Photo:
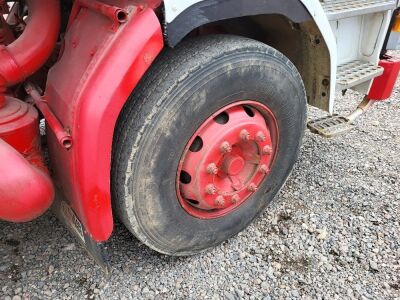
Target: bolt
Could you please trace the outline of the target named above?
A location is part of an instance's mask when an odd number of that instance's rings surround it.
[[[215,163],[211,163],[207,166],[206,170],[208,174],[215,175],[218,173],[218,169]]]
[[[211,195],[215,194],[217,190],[214,184],[208,184],[205,189],[206,193],[210,195]]]
[[[240,200],[240,196],[237,194],[236,194],[232,196],[231,201],[234,205],[235,204],[239,202]]]
[[[257,186],[253,183],[252,183],[248,186],[248,190],[251,192],[255,192],[257,190]]]
[[[250,134],[246,129],[242,129],[244,130],[241,130],[240,135],[240,139],[245,142],[250,140]]]
[[[256,138],[259,142],[264,142],[266,141],[266,137],[264,133],[262,131],[259,131],[258,133],[257,131]]]
[[[269,171],[269,169],[267,165],[264,164],[260,166],[260,172],[265,173],[263,174],[267,174]]]
[[[220,149],[220,150],[223,154],[228,153],[232,151],[232,148],[230,144],[228,143],[230,142],[225,141],[221,144]]]
[[[220,196],[216,197],[215,201],[215,205],[218,206],[224,206],[225,202],[225,198],[221,195],[218,195]]]
[[[263,147],[262,153],[265,155],[270,155],[272,154],[272,150],[271,146],[267,145]]]

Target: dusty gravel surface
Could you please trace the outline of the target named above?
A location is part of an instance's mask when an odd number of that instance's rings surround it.
[[[107,245],[113,269],[111,279],[105,278],[56,218],[50,213],[29,224],[17,224],[0,223],[0,299],[43,298],[54,299],[99,298],[104,299],[121,298],[238,299],[324,298],[389,299],[400,298],[400,81],[390,101],[380,103],[358,122],[358,127],[348,134],[329,140],[306,132],[300,158],[292,175],[272,206],[245,231],[216,248],[197,256],[182,258],[165,257],[154,252],[139,243],[118,223],[112,239]],[[356,93],[349,92],[346,96],[337,98],[337,112],[347,112],[361,99]],[[324,114],[310,108],[309,118]]]

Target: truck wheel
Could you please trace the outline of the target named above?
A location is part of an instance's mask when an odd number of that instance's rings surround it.
[[[142,242],[158,252],[173,255],[190,255],[219,244],[242,230],[265,209],[285,182],[298,156],[306,118],[306,101],[304,88],[300,75],[292,63],[278,51],[257,41],[234,36],[216,35],[188,40],[176,48],[165,51],[157,60],[130,97],[119,118],[114,139],[112,174],[112,188],[115,210],[126,227]]]

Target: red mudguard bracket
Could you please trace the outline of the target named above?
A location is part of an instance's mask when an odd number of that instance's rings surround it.
[[[368,95],[368,99],[375,100],[385,100],[390,98],[400,70],[400,59],[388,56],[384,59],[380,61],[379,65],[384,68],[384,73],[380,76],[374,79],[372,86]]]
[[[129,95],[163,47],[163,38],[160,23],[153,10],[128,6],[124,8],[128,13],[128,21],[122,24],[113,21],[101,14],[87,8],[81,8],[72,22],[65,36],[65,45],[59,60],[49,73],[45,96],[51,109],[73,139],[73,147],[68,150],[60,146],[54,133],[48,131],[49,150],[56,181],[89,234],[93,239],[99,242],[107,240],[112,233],[113,225],[110,190],[110,177],[112,144],[114,129],[118,116]]]

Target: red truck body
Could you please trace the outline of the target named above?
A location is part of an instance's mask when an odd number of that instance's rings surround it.
[[[248,40],[258,41],[264,46],[263,59],[271,59],[264,32],[252,30],[256,19],[240,23],[215,24],[228,18],[237,22],[248,16],[262,16],[269,13],[274,24],[265,21],[265,30],[274,30],[281,27],[298,40],[307,56],[287,48],[286,38],[276,41],[296,63],[283,62],[285,58],[276,51],[272,61],[279,57],[281,66],[292,68],[290,74],[298,67],[302,73],[298,77],[301,96],[306,88],[315,99],[309,99],[309,103],[325,109],[330,107],[327,92],[331,90],[328,44],[322,43],[319,31],[308,23],[313,19],[303,2],[295,2],[297,6],[290,7],[283,2],[261,1],[247,7],[242,0],[236,0],[225,16],[223,9],[217,12],[214,5],[225,5],[225,1],[205,1],[191,6],[186,15],[182,13],[188,8],[181,2],[175,2],[177,8],[159,0],[26,0],[14,1],[0,0],[0,220],[23,222],[32,220],[44,213],[58,198],[65,198],[64,205],[54,205],[66,210],[65,214],[87,248],[101,261],[95,246],[109,239],[113,230],[113,214],[111,196],[111,175],[115,129],[132,92],[164,47],[164,40],[173,48],[185,37],[208,35],[239,37],[246,29],[249,33]],[[286,147],[278,147],[278,142],[289,136],[279,137],[277,123],[271,108],[246,98],[236,100],[232,110],[226,103],[207,118],[211,128],[219,128],[229,120],[229,113],[236,112],[240,117],[230,119],[238,127],[233,131],[221,130],[220,141],[217,146],[213,129],[202,135],[206,144],[215,150],[207,172],[202,169],[204,156],[188,155],[189,166],[183,171],[183,161],[176,172],[169,173],[173,188],[171,199],[178,195],[181,206],[175,206],[176,210],[187,209],[189,215],[214,222],[216,218],[225,216],[224,206],[230,207],[232,213],[264,184],[275,162],[275,154]],[[389,98],[400,68],[400,61],[385,59],[380,63],[385,73],[376,79],[366,99],[368,103]],[[319,63],[323,62],[320,70],[307,68],[312,64],[304,63],[317,49]],[[210,181],[213,175],[229,179],[217,197],[217,187]],[[197,152],[190,149],[200,135],[196,133],[188,141],[182,160],[189,151],[196,153],[203,147],[203,140]],[[258,122],[257,133],[243,128],[253,116]],[[45,119],[46,148],[42,147],[43,139],[40,135],[39,119]],[[190,245],[192,238],[189,233],[189,249],[198,251],[215,243],[214,239],[203,245]],[[179,5],[183,16],[175,16],[172,24],[163,12],[169,11],[173,16]],[[221,51],[226,51],[237,42],[222,38]],[[212,205],[203,205],[194,190],[200,194],[205,193]],[[298,142],[292,149],[291,158],[296,157],[302,135],[296,135]],[[181,252],[152,247],[163,253],[193,253],[184,248]],[[272,186],[281,187],[288,176],[284,173]],[[231,178],[247,168],[243,181]],[[238,153],[230,154],[232,148],[228,141],[231,135]],[[219,224],[218,228],[223,231],[239,223],[231,221],[229,226]],[[265,138],[269,127],[274,129],[273,139]],[[227,117],[226,122],[219,123],[215,120],[224,113]],[[306,101],[304,95],[304,107],[297,107],[305,119]],[[132,176],[126,169],[121,172],[119,179]],[[269,72],[264,70],[261,75],[251,75],[254,82]],[[281,107],[280,101],[275,108],[278,112],[287,110],[288,105]],[[168,230],[175,219],[171,218],[162,230]],[[239,230],[225,231],[226,239]],[[363,77],[369,88],[373,77]],[[237,172],[228,167],[238,161]],[[177,157],[181,154],[171,151],[169,159]],[[196,174],[204,181],[197,187]],[[376,77],[383,70],[372,68]],[[159,97],[146,105],[157,105]],[[142,213],[146,217],[151,214],[144,207]],[[258,96],[264,101],[271,100],[269,96]],[[182,197],[180,191],[187,192],[191,197]],[[145,105],[140,103],[133,111],[142,109]],[[364,107],[359,107],[357,116],[364,112]],[[125,190],[131,189],[128,177]],[[149,86],[156,81],[147,77]],[[317,2],[318,12],[322,12],[321,4]],[[309,25],[294,27],[293,23]],[[167,24],[172,32],[168,38]],[[237,12],[233,8],[248,8]],[[329,22],[325,20],[324,27],[329,28]],[[264,142],[270,142],[266,152]],[[288,92],[286,86],[279,94]],[[133,208],[127,205],[132,217]],[[145,119],[142,128],[149,124]],[[346,124],[351,119],[342,118]],[[254,218],[248,213],[249,222]],[[189,213],[202,209],[201,213]],[[141,227],[134,223],[131,228]],[[254,114],[249,105],[258,112]],[[181,178],[185,173],[189,179]],[[158,61],[166,58],[161,55]],[[150,221],[148,227],[155,225]]]
[[[115,123],[125,102],[137,83],[163,47],[163,39],[160,23],[153,9],[160,3],[156,1],[137,1],[135,6],[126,6],[128,1],[117,1],[107,4],[95,1],[75,1],[64,40],[61,46],[60,58],[49,72],[45,91],[42,99],[36,99],[38,104],[53,117],[47,120],[47,129],[49,152],[53,168],[55,183],[70,201],[71,205],[91,237],[97,241],[105,241],[110,237],[113,227],[110,191],[110,174],[112,142]],[[7,46],[1,46],[0,83],[0,104],[6,102],[8,109],[0,109],[0,137],[16,149],[13,150],[1,142],[0,151],[8,153],[10,159],[0,165],[1,174],[11,172],[0,181],[0,199],[1,217],[6,220],[15,221],[27,221],[36,217],[50,206],[54,193],[47,174],[37,169],[38,164],[31,160],[31,156],[41,156],[40,147],[32,147],[31,143],[38,143],[39,138],[37,113],[33,116],[25,112],[27,104],[4,94],[7,87],[22,81],[40,68],[54,50],[59,32],[60,12],[58,1],[29,0],[30,18],[23,34],[14,42]],[[61,124],[61,128],[72,138],[65,141],[59,138],[60,134],[56,124]],[[26,191],[17,195],[9,182],[24,181],[16,188]],[[26,129],[27,117],[30,126],[37,129],[25,139],[21,132],[33,132]],[[37,173],[33,187],[28,186],[26,177],[30,178]],[[32,167],[23,162],[17,151],[26,157]],[[43,191],[47,188],[47,193],[43,201]],[[14,106],[23,108],[15,112]]]

